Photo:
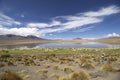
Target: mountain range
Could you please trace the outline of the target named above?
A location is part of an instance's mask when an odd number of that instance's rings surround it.
[[[93,42],[97,42],[111,44],[120,44],[120,37],[108,37],[96,39],[89,39],[75,38],[72,40],[61,40],[63,39],[56,40],[52,40],[48,39],[40,38],[36,36],[30,35],[26,36],[22,36],[18,35],[6,34],[8,35],[0,35],[0,45],[9,45],[24,44],[29,44],[33,43],[31,44],[36,43],[36,44],[39,43],[46,43],[50,42],[54,43],[59,42],[65,42],[76,43],[80,43]]]
[[[22,36],[18,35],[6,34],[8,35],[0,35],[0,39],[3,40],[28,40],[26,39],[31,40],[45,40],[45,39],[37,37],[37,36],[30,35],[26,36]]]
[[[16,35],[10,34],[6,34],[8,35],[0,35],[0,45],[15,45],[28,44],[33,44],[44,43],[48,42],[48,40],[43,38],[40,38],[36,36],[31,35],[25,36]]]

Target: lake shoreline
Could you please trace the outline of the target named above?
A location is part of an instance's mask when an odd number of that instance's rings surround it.
[[[52,42],[47,42],[43,41],[45,42],[33,43],[20,44],[16,44],[6,45],[8,44],[4,45],[0,45],[0,49],[15,49],[13,48],[17,49],[21,48],[20,49],[24,48],[23,49],[25,48],[27,49],[36,48],[120,48],[120,44],[111,44],[96,42],[83,42],[77,43],[79,42],[75,43],[77,42],[56,42],[50,41]]]
[[[112,44],[120,44],[120,40],[116,39],[118,40],[112,40],[114,39],[106,40],[108,39],[104,40],[98,39],[92,40],[86,39],[83,39],[79,40],[0,40],[0,44],[1,46],[8,45],[17,45],[30,44],[38,44],[42,43],[40,44],[45,43],[93,43],[91,42],[95,43],[99,43]]]

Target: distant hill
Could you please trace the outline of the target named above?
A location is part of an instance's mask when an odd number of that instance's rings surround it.
[[[111,44],[120,44],[120,37],[108,37],[104,38],[96,39],[93,40],[89,39],[75,38],[71,40],[51,40],[37,37],[32,35],[24,36],[16,35],[9,34],[5,35],[0,35],[0,45],[11,45],[26,44],[35,44],[42,43],[57,42],[65,42],[78,43],[82,43],[93,42],[97,42]]]
[[[78,43],[82,43],[95,42],[103,43],[110,44],[120,44],[120,37],[104,37],[106,38],[93,39],[88,39],[76,38],[72,39],[74,40],[69,40],[63,42],[71,42]]]
[[[31,40],[45,40],[45,39],[34,36],[33,35],[23,36],[10,34],[6,34],[8,35],[0,35],[0,40],[28,40],[26,39]]]
[[[120,37],[105,37],[107,38],[102,38],[95,40],[98,42],[106,43],[115,44],[120,44]]]
[[[49,40],[37,37],[32,35],[24,36],[16,35],[8,34],[6,35],[0,35],[0,45],[14,45],[27,44],[31,44],[44,43],[48,42]]]
[[[72,40],[82,40],[82,38],[75,38]]]

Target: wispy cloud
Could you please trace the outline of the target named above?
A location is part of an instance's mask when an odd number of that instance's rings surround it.
[[[7,26],[18,25],[22,24],[18,21],[17,21],[10,17],[5,15],[2,13],[0,13],[0,25]]]
[[[84,32],[92,29],[93,27],[94,29],[94,26],[90,26],[88,27],[84,27],[83,29],[83,27],[77,30],[73,31],[74,32]]]
[[[5,15],[1,13],[0,14],[0,34],[11,34],[22,35],[26,36],[27,35],[31,35],[42,36],[48,33],[59,32],[67,31],[70,30],[74,30],[72,29],[82,32],[92,29],[94,27],[86,26],[89,25],[96,24],[104,21],[104,18],[107,16],[109,16],[113,14],[120,13],[120,11],[119,7],[113,5],[111,6],[102,8],[96,11],[89,11],[81,13],[78,13],[74,15],[60,16],[53,17],[50,22],[46,23],[45,21],[44,23],[38,22],[39,23],[34,22],[30,23],[26,23],[26,25],[24,24],[26,26],[22,27],[22,23],[19,23],[21,22],[15,20],[12,18]],[[14,25],[21,25],[21,27],[19,28],[8,28],[5,26],[11,26]],[[79,31],[78,29],[79,27]]]
[[[83,13],[81,13],[85,16],[92,17],[99,17],[108,16],[113,14],[118,13],[120,12],[120,8],[114,5],[104,8],[101,9],[97,11],[91,11]]]
[[[51,27],[56,26],[62,25],[60,24],[62,23],[58,21],[54,21],[54,19],[52,22],[48,23],[28,23],[27,26],[30,27],[43,28]]]

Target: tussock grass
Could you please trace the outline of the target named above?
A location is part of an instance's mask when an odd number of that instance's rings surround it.
[[[5,66],[5,64],[1,63],[0,64],[0,68]]]
[[[48,70],[46,69],[41,69],[35,72],[39,73],[37,72],[44,73],[48,73]]]
[[[74,70],[69,66],[65,66],[63,69],[64,72],[69,73],[73,72]]]
[[[59,79],[60,77],[60,75],[56,74],[55,75],[54,73],[49,76],[52,78]]]
[[[103,64],[101,68],[103,70],[113,72],[117,70],[115,69],[109,64]]]
[[[2,58],[6,58],[11,57],[11,55],[7,53],[8,54],[2,54],[0,57]]]
[[[84,71],[81,70],[81,71],[71,73],[69,76],[70,79],[68,80],[90,80],[90,76]]]
[[[42,74],[40,74],[40,78],[42,79],[39,80],[46,80],[47,77],[48,79],[48,75],[44,73]]]
[[[53,67],[54,70],[59,70],[59,65],[56,65],[54,66]]]
[[[2,74],[0,74],[0,80],[23,80],[20,76],[13,72],[9,71],[6,72]]]
[[[88,63],[83,63],[83,64],[79,66],[82,68],[84,68],[90,70],[90,69],[94,69],[96,68],[92,65],[94,64]]]
[[[60,76],[58,80],[69,80],[65,78],[67,77],[62,76],[61,78]]]
[[[20,49],[6,50],[9,52],[3,51],[5,50],[0,50],[0,67],[5,68],[11,66],[9,67],[13,67],[13,65],[17,66],[30,67],[28,66],[36,67],[35,74],[32,74],[38,77],[39,75],[39,79],[42,80],[63,80],[90,80],[90,78],[89,74],[84,71],[80,70],[79,72],[79,69],[87,70],[90,74],[91,73],[93,69],[93,72],[100,69],[99,67],[101,66],[101,72],[99,72],[95,73],[91,79],[94,77],[94,78],[100,76],[98,77],[104,77],[105,73],[106,74],[105,72],[109,73],[112,72],[120,72],[120,69],[117,69],[117,71],[114,67],[119,68],[120,54],[119,55],[120,49],[93,49],[85,48],[87,49],[81,48],[48,48],[42,49],[32,49],[26,50],[28,49],[18,50]],[[28,73],[29,74],[24,74],[24,70],[23,73],[21,71],[22,78],[26,80],[27,79],[34,78]],[[104,52],[105,55],[102,55],[107,59],[102,61],[104,62],[101,64],[99,60],[101,56]],[[5,80],[11,80],[3,77],[7,77],[3,75],[2,78],[0,75],[0,79]],[[115,64],[116,64],[113,68],[110,64],[114,65]],[[40,67],[42,69],[37,69]],[[110,62],[110,63],[107,62],[111,61]],[[102,76],[100,75],[102,74]],[[4,67],[5,66],[7,67]],[[7,74],[8,76],[8,73]],[[95,77],[94,76],[95,74]]]

